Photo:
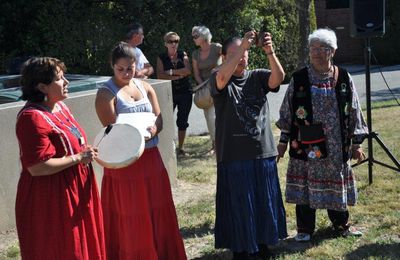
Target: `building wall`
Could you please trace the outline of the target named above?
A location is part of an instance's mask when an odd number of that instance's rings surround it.
[[[21,169],[19,157],[19,148],[15,133],[16,115],[26,102],[13,102],[15,103],[0,104],[0,136],[1,138],[0,147],[0,233],[15,227],[15,200],[18,181]],[[170,81],[164,80],[149,80],[157,94],[163,116],[163,121],[164,125],[163,130],[160,134],[160,140],[159,147],[162,158],[168,172],[172,186],[176,184],[176,175],[177,167],[174,142],[175,130],[172,107],[172,94]],[[96,90],[91,90],[75,93],[71,93],[69,98],[64,102],[69,106],[77,120],[84,129],[88,137],[88,141],[92,143],[96,135],[102,127],[96,115],[94,104]],[[93,164],[98,185],[100,188],[103,169],[100,165],[95,162]]]
[[[328,27],[336,32],[338,40],[338,49],[335,55],[334,61],[337,63],[344,63],[357,64],[364,63],[364,39],[355,39],[350,36],[350,28],[351,12],[350,8],[330,9],[326,9],[326,0],[315,0],[315,6],[317,22],[317,28],[323,28]]]

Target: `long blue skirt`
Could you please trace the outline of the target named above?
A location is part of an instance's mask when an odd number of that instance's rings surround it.
[[[284,209],[275,159],[271,157],[266,159],[260,159],[236,161],[225,163],[218,163],[217,170],[216,218],[215,231],[215,248],[227,248],[235,252],[239,252],[246,251],[250,253],[254,253],[259,251],[258,244],[274,245],[278,243],[278,240],[287,237],[286,220],[286,214]]]

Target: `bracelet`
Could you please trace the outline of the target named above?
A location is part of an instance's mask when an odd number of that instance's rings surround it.
[[[173,74],[173,70],[171,68],[169,71],[169,75],[172,76]]]
[[[271,55],[275,53],[276,52],[272,51],[270,52],[266,53],[268,52],[264,53],[268,56]]]
[[[77,159],[75,155],[71,155],[72,162],[75,162],[73,163],[77,162]]]

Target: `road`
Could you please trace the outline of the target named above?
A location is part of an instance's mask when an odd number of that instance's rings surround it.
[[[371,80],[371,100],[374,101],[393,99],[393,96],[388,89],[384,80],[385,78],[388,85],[400,103],[400,65],[386,67],[381,69],[382,71],[383,77],[377,67],[371,67],[371,72],[370,76]],[[189,118],[189,127],[187,130],[187,135],[198,135],[207,133],[206,122],[202,110],[197,108],[193,103]],[[365,65],[348,65],[350,66],[343,65],[349,71],[353,78],[361,103],[366,103],[366,94]],[[279,116],[279,108],[286,91],[288,85],[282,85],[280,91],[277,93],[268,94],[268,98],[272,121],[276,121]],[[175,113],[175,121],[176,119],[176,111]]]

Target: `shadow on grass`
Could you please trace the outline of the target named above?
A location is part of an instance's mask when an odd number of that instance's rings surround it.
[[[183,238],[185,239],[197,237],[202,237],[206,235],[213,234],[214,234],[214,230],[210,225],[210,223],[202,223],[202,224],[197,226],[188,228],[186,227],[180,228],[180,232]]]
[[[202,160],[206,159],[213,158],[213,156],[209,155],[210,150],[212,146],[211,144],[210,137],[207,135],[201,135],[199,136],[195,136],[197,137],[191,139],[191,142],[188,138],[188,142],[185,143],[184,148],[187,153],[189,153],[189,156],[187,156],[179,158],[180,161],[193,160],[191,159],[198,160],[198,159]]]
[[[339,235],[334,229],[330,227],[325,227],[327,228],[320,229],[315,232],[310,242],[297,242],[292,236],[286,239],[281,241],[278,245],[271,247],[272,251],[278,256],[289,256],[295,253],[302,253],[307,250],[311,248],[315,247],[322,243],[323,241],[331,239],[336,239]]]
[[[358,248],[345,256],[345,259],[368,259],[372,257],[376,257],[378,259],[400,259],[400,243],[384,244],[375,244],[377,243],[373,244],[364,245]]]
[[[300,253],[300,254],[309,249],[317,246],[325,240],[338,238],[338,234],[331,228],[329,227],[327,228],[318,230],[314,235],[311,242],[297,242],[292,238],[288,238],[281,241],[278,245],[270,247],[271,251],[274,253],[276,258],[281,258],[285,259],[289,257],[293,254]],[[197,258],[194,258],[194,260],[224,260],[231,259],[233,254],[228,250],[220,252],[211,252]]]
[[[222,252],[212,253],[208,253],[202,256],[197,258],[193,258],[193,260],[228,260],[232,259],[232,255],[230,251],[224,251]]]

